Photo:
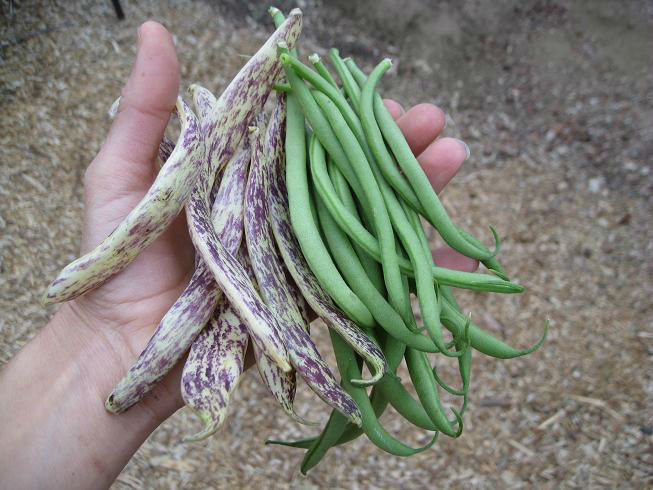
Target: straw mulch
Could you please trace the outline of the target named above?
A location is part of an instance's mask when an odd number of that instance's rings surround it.
[[[347,446],[330,451],[320,466],[304,477],[298,473],[301,451],[262,445],[267,438],[295,439],[314,432],[285,418],[252,370],[242,383],[225,430],[204,443],[186,445],[179,441],[198,426],[190,413],[182,410],[159,428],[136,454],[115,483],[114,488],[429,488],[549,488],[650,487],[653,481],[653,279],[653,177],[652,10],[649,2],[593,2],[591,11],[580,2],[542,1],[477,3],[473,1],[432,3],[414,0],[397,9],[394,2],[332,2],[300,1],[306,13],[303,53],[336,45],[368,67],[385,55],[395,58],[395,66],[382,83],[385,91],[407,106],[422,101],[436,102],[450,114],[446,133],[469,141],[473,157],[443,195],[455,221],[488,240],[485,224],[492,223],[505,238],[501,254],[511,276],[529,287],[523,295],[460,294],[463,306],[490,331],[516,346],[527,346],[540,336],[546,317],[552,321],[549,340],[537,354],[507,362],[476,355],[465,434],[456,441],[443,437],[435,449],[405,460],[387,455],[362,438]],[[129,72],[138,24],[151,17],[162,22],[176,35],[184,87],[196,81],[218,93],[271,30],[263,2],[124,2],[128,19],[118,23],[108,2],[69,2],[3,2],[0,71],[0,361],[4,364],[46,323],[54,309],[44,309],[38,301],[49,281],[78,251],[82,205],[82,174],[103,140],[109,124],[106,112]],[[391,411],[381,419],[388,429],[413,445],[426,443],[428,435],[411,428]],[[297,402],[300,413],[324,422],[329,411],[302,385]],[[313,327],[320,349],[331,356],[325,328]],[[454,367],[441,361],[446,379],[455,380]]]

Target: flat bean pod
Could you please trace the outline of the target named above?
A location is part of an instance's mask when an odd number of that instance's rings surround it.
[[[215,433],[225,421],[231,396],[237,387],[244,371],[244,360],[249,338],[247,330],[225,297],[222,295],[214,312],[207,325],[198,335],[192,345],[182,373],[181,387],[184,403],[193,410],[204,424],[204,428],[196,434],[185,438],[186,442],[201,440]]]
[[[178,97],[176,107],[181,125],[181,132],[175,148],[159,172],[153,184],[143,198],[116,228],[113,232],[91,251],[67,265],[49,286],[43,300],[45,304],[67,301],[94,289],[130,264],[137,255],[161,235],[183,208],[200,173],[201,163],[204,157],[204,148],[201,141],[199,123],[195,115],[182,99]]]

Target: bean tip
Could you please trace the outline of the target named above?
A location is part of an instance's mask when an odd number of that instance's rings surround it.
[[[315,64],[319,62],[320,60],[320,56],[316,53],[312,53],[308,58],[309,61],[313,64]]]

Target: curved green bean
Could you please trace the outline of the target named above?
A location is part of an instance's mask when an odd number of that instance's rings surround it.
[[[335,79],[326,66],[321,60],[320,56],[316,52],[308,57],[309,60],[321,77],[328,81],[330,85],[334,87],[341,93],[343,93],[342,89],[338,87],[338,85]]]
[[[362,428],[370,440],[378,447],[385,451],[398,456],[409,456],[427,450],[436,442],[438,434],[437,432],[430,443],[420,448],[410,448],[393,437],[382,427],[373,411],[365,389],[351,384],[348,380],[353,378],[360,377],[360,369],[357,364],[353,350],[341,339],[337,333],[331,330],[330,333],[339,370],[343,373],[343,387],[355,400],[362,414]]]
[[[361,108],[361,116],[371,110],[374,117],[373,123],[379,129],[411,186],[421,205],[424,215],[451,247],[467,256],[481,260],[486,260],[495,256],[497,252],[490,252],[486,247],[480,248],[466,239],[451,221],[444,207],[436,194],[399,128],[380,98],[374,104],[374,96],[376,84],[381,75],[391,66],[390,60],[386,59],[377,66],[374,80],[370,80],[371,76],[365,81],[361,94],[361,104],[365,105],[366,109]],[[490,228],[497,242],[498,238],[495,230]],[[375,137],[366,130],[366,135],[371,139]]]
[[[467,405],[467,396],[471,367],[471,363],[472,349],[466,348],[464,354],[458,358],[459,370],[463,386],[463,390],[456,390],[452,388],[440,379],[435,368],[433,368],[434,377],[440,386],[454,395],[459,396],[464,396],[463,407],[460,412],[462,416]],[[408,219],[415,231],[425,254],[429,255],[433,264],[435,264],[426,236],[419,217],[415,211],[405,202],[400,202]],[[450,288],[446,286],[439,287],[443,300],[448,300],[450,304],[460,311],[460,309]],[[467,347],[472,344],[469,335],[469,321],[465,327],[466,334],[464,339],[468,343]],[[462,341],[459,337],[452,342],[459,350],[463,350]]]
[[[333,48],[329,50],[329,56],[333,65],[341,80],[346,93],[356,110],[359,106],[361,92],[359,87],[347,69],[337,49]]]
[[[406,350],[405,357],[411,379],[416,390],[418,397],[426,412],[438,429],[442,432],[452,437],[457,437],[462,433],[463,425],[460,416],[456,411],[452,409],[459,423],[458,430],[454,431],[449,422],[445,414],[438,394],[436,382],[427,358],[424,353],[408,347]]]
[[[331,158],[327,155],[327,169],[329,176],[342,203],[355,218],[360,219],[350,188],[341,172],[333,162]],[[385,295],[385,288],[382,270],[380,264],[362,249],[355,241],[352,245],[371,282],[381,295]]]
[[[485,331],[470,321],[469,330],[470,339],[472,347],[485,354],[496,358],[507,359],[523,356],[535,351],[541,346],[546,339],[548,331],[548,321],[546,322],[543,334],[539,340],[530,348],[521,350],[514,348]],[[462,335],[464,331],[466,321],[466,317],[445,298],[442,305],[442,315],[441,319],[444,326],[452,332],[456,336]]]
[[[351,239],[377,261],[381,262],[381,255],[378,241],[343,204],[338,197],[330,179],[319,176],[314,185],[332,215]],[[487,291],[505,293],[518,293],[524,290],[523,286],[507,281],[493,275],[465,272],[434,266],[430,269],[434,279],[441,284],[449,285],[455,287],[480,291]],[[415,276],[412,265],[405,257],[397,257],[401,272],[411,277]]]
[[[411,332],[405,324],[402,318],[385,299],[379,292],[368,276],[344,232],[338,226],[328,211],[318,194],[316,198],[318,217],[330,252],[335,262],[348,284],[369,310],[376,321],[388,334],[421,351],[438,352],[439,348],[425,336]],[[319,171],[327,173],[326,165],[318,151],[310,157],[312,175]]]
[[[366,215],[371,215],[371,209],[358,179],[337,137],[304,81],[288,65],[284,64],[285,75],[300,106],[314,133],[345,177],[361,204]],[[285,54],[290,54],[282,52],[281,56],[282,60]]]

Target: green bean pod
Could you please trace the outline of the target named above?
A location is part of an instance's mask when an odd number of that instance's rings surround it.
[[[385,299],[379,292],[368,276],[346,236],[335,222],[329,213],[321,198],[317,194],[316,201],[319,220],[332,256],[349,285],[357,296],[366,305],[378,324],[389,334],[416,349],[431,352],[439,352],[438,347],[425,336],[413,333],[406,326],[402,318]],[[314,150],[310,159],[312,173],[320,172],[327,173],[326,164],[323,159],[323,153]]]
[[[437,389],[437,385],[427,358],[425,354],[410,347],[406,349],[405,358],[407,364],[411,379],[415,387],[419,399],[432,421],[440,431],[452,437],[457,437],[462,433],[463,425],[459,415],[456,411],[452,409],[459,422],[457,431],[453,430],[441,404]]]
[[[318,175],[315,181],[315,188],[322,198],[330,213],[351,239],[376,260],[381,262],[381,255],[379,243],[374,235],[363,226],[357,217],[347,209],[339,198],[330,179]],[[471,290],[507,293],[518,293],[524,290],[523,286],[504,280],[494,275],[457,271],[432,265],[431,270],[433,277],[438,283]],[[405,257],[396,257],[402,273],[410,277],[414,276],[413,266]]]
[[[535,351],[541,346],[546,339],[548,331],[548,322],[545,323],[544,331],[540,339],[532,346],[526,349],[517,349],[498,339],[472,322],[470,322],[469,329],[470,339],[472,347],[485,354],[496,358],[507,359],[523,356]],[[466,317],[454,306],[446,298],[443,302],[442,315],[441,319],[446,328],[450,330],[454,335],[462,335],[465,327]]]
[[[304,130],[304,116],[296,99],[295,93],[288,95],[287,107],[286,140],[286,176],[288,189],[293,189],[288,194],[291,224],[306,260],[309,266],[323,287],[348,316],[361,325],[369,327],[374,325],[373,317],[365,306],[348,286],[338,271],[329,254],[322,240],[311,210],[310,197],[306,164],[306,152]]]
[[[339,88],[337,83],[333,76],[316,52],[308,57],[309,60],[321,77],[327,81],[341,93],[343,93],[343,89]]]
[[[497,252],[490,252],[486,247],[480,248],[475,244],[471,243],[460,233],[458,228],[452,223],[445,209],[431,185],[391,114],[379,98],[375,105],[374,98],[376,84],[381,75],[391,66],[390,60],[386,59],[376,67],[374,76],[370,75],[365,82],[361,94],[361,117],[364,121],[368,119],[369,126],[364,122],[364,128],[369,139],[374,142],[375,136],[371,130],[372,124],[379,130],[388,145],[421,204],[424,215],[438,231],[445,241],[453,248],[463,254],[479,260],[485,260],[493,257]],[[496,242],[499,238],[491,227]],[[374,118],[369,119],[370,111]]]
[[[347,156],[359,181],[363,186],[363,193],[372,210],[371,217],[378,240],[385,284],[390,304],[401,315],[405,322],[409,322],[412,312],[409,296],[404,293],[401,279],[401,275],[395,251],[395,237],[385,203],[364,152],[335,105],[328,97],[320,92],[314,92],[315,99],[323,111]],[[315,145],[315,152],[321,152],[320,145]]]
[[[352,102],[352,104],[355,108],[359,108],[361,92],[360,88],[347,69],[344,62],[340,56],[338,50],[334,48],[329,50],[329,56],[336,71],[342,82],[346,94]]]
[[[361,375],[353,350],[339,337],[337,333],[331,330],[330,333],[339,370],[343,375],[343,387],[354,399],[361,410],[362,416],[362,426],[363,430],[370,440],[381,449],[391,454],[399,456],[410,456],[429,449],[436,441],[438,435],[437,431],[430,443],[420,448],[411,448],[392,437],[380,424],[372,408],[367,394],[364,388],[353,385],[347,380]]]
[[[331,158],[327,156],[327,168],[329,176],[343,205],[351,212],[354,217],[360,219],[353,196],[352,196],[350,188],[341,172],[333,162]],[[376,260],[368,254],[356,243],[351,243],[368,277],[380,294],[385,295],[385,288],[381,266]]]
[[[358,178],[352,167],[346,154],[328,121],[320,109],[310,90],[303,80],[288,65],[284,64],[286,77],[299,104],[314,133],[343,174],[360,202],[366,215],[371,215],[371,209]],[[284,54],[291,55],[281,50],[280,59],[285,59]]]

